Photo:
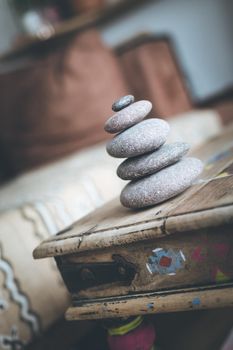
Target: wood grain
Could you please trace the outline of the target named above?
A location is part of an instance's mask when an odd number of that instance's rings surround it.
[[[165,295],[148,295],[132,298],[126,301],[124,298],[115,299],[111,301],[105,300],[97,301],[94,303],[84,303],[76,307],[70,307],[66,313],[66,319],[71,321],[74,320],[90,319],[107,318],[124,317],[136,315],[145,315],[155,313],[173,312],[178,310],[182,311],[215,308],[227,306],[233,307],[233,301],[232,297],[233,291],[233,287],[214,290],[195,290]]]
[[[216,137],[197,151],[206,164],[203,174],[193,186],[182,194],[166,202],[145,210],[130,210],[122,207],[118,198],[96,210],[53,238],[46,239],[34,252],[34,258],[58,257],[59,267],[72,295],[72,306],[67,313],[67,319],[92,319],[127,316],[152,313],[233,306],[233,237],[232,233],[233,215],[233,151],[232,142],[233,128],[229,128],[223,135]],[[116,255],[134,269],[134,275],[129,281],[118,278],[110,280],[101,276],[101,266],[114,266]],[[77,273],[78,269],[88,266],[94,278],[88,286],[79,279],[80,283],[70,285],[69,281],[78,275],[68,275],[67,266]]]
[[[233,149],[231,146],[232,142],[233,128],[230,128],[230,133],[228,130],[220,136],[210,141],[210,146],[207,144],[197,151],[197,155],[204,154],[206,164],[205,169],[199,181],[189,189],[182,194],[170,200],[145,210],[132,210],[122,207],[118,198],[95,211],[74,224],[72,228],[53,238],[44,241],[34,252],[34,258],[39,258],[56,256],[65,254],[105,248],[117,245],[131,243],[134,241],[148,239],[162,236],[166,233],[174,233],[176,230],[164,232],[164,227],[168,221],[172,222],[179,227],[188,222],[188,230],[197,229],[197,221],[200,221],[200,227],[209,225],[213,226],[225,224],[227,222],[232,222],[233,214],[232,206],[233,198],[233,175],[220,176],[233,162]],[[209,148],[212,149],[212,153],[204,151]],[[204,223],[206,217],[206,225]]]

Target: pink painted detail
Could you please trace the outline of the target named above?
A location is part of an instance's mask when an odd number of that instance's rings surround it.
[[[211,278],[213,282],[216,282],[216,277],[218,269],[217,267],[214,267],[211,273]]]
[[[218,257],[222,258],[226,257],[230,249],[229,245],[228,245],[224,243],[215,243],[213,247],[215,252]]]
[[[191,256],[192,260],[193,260],[197,262],[203,262],[205,258],[202,252],[202,247],[196,247],[193,252]]]

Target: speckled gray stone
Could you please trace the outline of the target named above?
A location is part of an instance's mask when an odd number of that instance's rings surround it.
[[[134,96],[132,95],[127,95],[125,96],[124,96],[120,98],[116,101],[114,102],[112,106],[112,110],[116,112],[119,111],[133,103],[135,100]]]
[[[117,133],[122,131],[136,124],[144,119],[152,109],[152,103],[146,100],[142,100],[134,103],[120,111],[115,114],[107,120],[104,127],[105,131],[109,132],[110,133]]]
[[[167,144],[162,146],[157,150],[150,153],[132,158],[127,159],[122,163],[118,166],[117,172],[118,176],[124,180],[132,180],[140,178],[154,173],[160,170],[165,167],[174,163],[181,159],[188,151],[190,147],[187,143],[181,142],[175,142],[177,143]]]
[[[122,190],[120,198],[122,205],[129,208],[141,208],[157,204],[175,196],[191,186],[192,184],[202,171],[203,165],[201,161],[195,158],[183,158],[182,160],[168,167],[163,169],[156,173],[141,179],[133,181],[126,185],[124,189]]]
[[[151,151],[156,149],[162,145],[166,140],[170,129],[169,124],[165,121],[161,119],[148,119],[138,124],[133,126],[121,133],[117,135],[111,140],[107,144],[106,148],[108,153],[112,156],[118,158],[123,158],[134,157]]]

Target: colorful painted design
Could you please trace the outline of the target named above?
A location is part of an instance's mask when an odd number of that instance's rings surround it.
[[[178,270],[183,268],[186,259],[182,251],[180,250],[177,252],[171,249],[166,250],[162,248],[158,248],[154,250],[153,251],[153,255],[148,258],[148,262],[146,266],[150,274],[155,274],[157,273],[161,275],[175,275],[177,271]]]
[[[208,159],[206,163],[207,165],[215,163],[217,161],[219,161],[225,158],[226,158],[232,154],[231,149],[226,149],[228,150],[225,150],[221,152],[215,154]]]
[[[213,178],[214,179],[222,178],[226,177],[230,175],[229,173],[224,171],[225,172],[222,172]]]
[[[222,243],[217,243],[213,245],[213,249],[214,249],[216,255],[221,258],[225,258],[227,255],[230,249],[230,246],[228,244]]]
[[[201,302],[200,298],[199,297],[195,297],[192,301],[192,305],[195,307],[200,306]]]
[[[233,174],[233,164],[232,164],[226,168],[220,173],[214,178],[221,178],[225,177],[230,176]]]
[[[223,243],[215,243],[209,246],[212,255],[213,254],[217,257],[215,258],[225,259],[227,256],[230,250],[230,248],[229,244]],[[208,252],[205,253],[203,248],[201,246],[197,246],[193,251],[191,255],[191,259],[199,263],[202,263],[207,257]]]
[[[204,253],[203,255],[202,247],[199,246],[195,248],[191,256],[191,259],[197,262],[203,262],[205,258]]]
[[[230,149],[228,149],[219,153],[214,154],[213,156],[208,159],[205,165],[205,170],[208,170],[212,168],[215,162],[220,161],[232,155],[232,148]],[[225,169],[220,173],[213,178],[214,179],[223,178],[229,176],[233,174],[233,164],[230,165],[230,166]]]
[[[216,268],[213,273],[213,278],[214,282],[218,283],[222,283],[227,282],[231,280],[231,278],[229,277],[218,268]]]
[[[148,303],[147,306],[148,309],[154,309],[154,303]]]

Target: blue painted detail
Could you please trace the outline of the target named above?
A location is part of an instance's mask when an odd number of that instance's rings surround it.
[[[192,302],[193,306],[199,306],[201,303],[201,301],[199,297],[197,297],[193,299]]]
[[[229,149],[225,150],[219,153],[215,154],[207,160],[206,164],[208,165],[220,160],[221,160],[231,155],[231,151],[232,150]]]
[[[184,254],[180,251],[176,252],[171,249],[166,250],[161,248],[156,248],[158,249],[153,250],[153,255],[152,255],[148,258],[148,262],[146,265],[148,270],[151,274],[170,275],[175,275],[177,271],[178,270],[183,268],[184,266],[185,258]]]

